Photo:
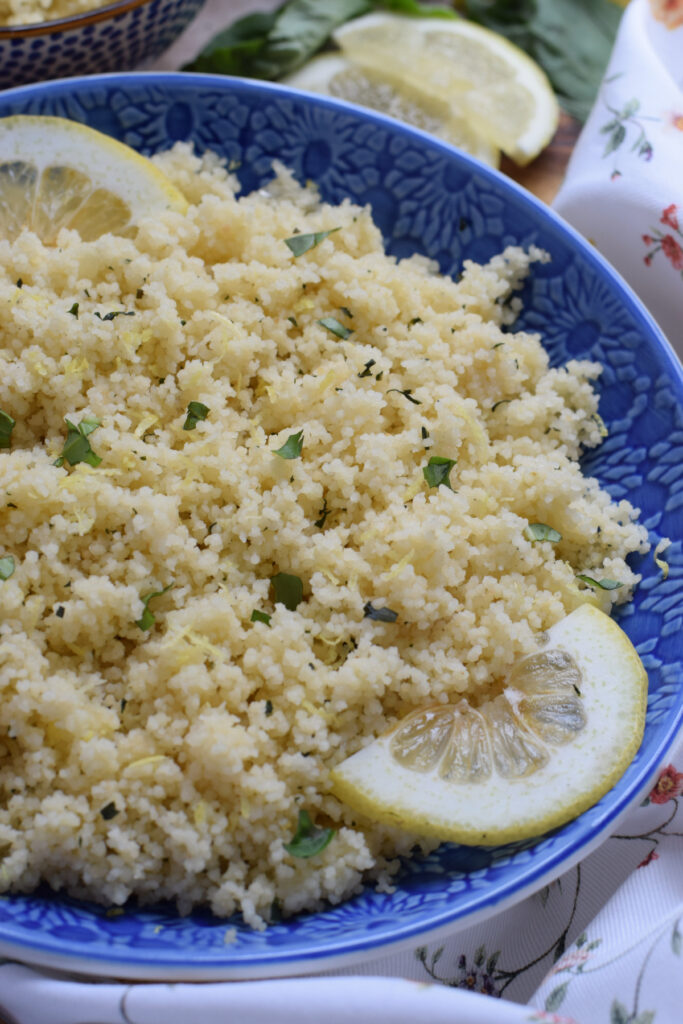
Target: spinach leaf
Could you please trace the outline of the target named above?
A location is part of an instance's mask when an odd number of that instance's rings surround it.
[[[314,825],[310,816],[306,810],[299,810],[297,830],[292,840],[288,843],[283,844],[286,851],[296,858],[309,858],[321,852],[326,848],[335,834],[335,830],[331,828],[319,828]]]
[[[298,576],[280,572],[271,578],[271,583],[274,595],[274,602],[284,604],[287,609],[294,611],[303,599],[303,582]]]
[[[95,468],[102,462],[102,458],[96,455],[87,439],[89,435],[101,425],[101,421],[94,417],[86,417],[76,426],[68,420],[65,420],[67,427],[67,438],[61,456],[52,464],[61,468],[66,460],[71,466],[84,462]]]
[[[471,19],[505,36],[528,53],[546,72],[561,104],[567,112],[582,121],[586,119],[594,101],[608,62],[622,12],[612,0],[465,0],[465,13]]]

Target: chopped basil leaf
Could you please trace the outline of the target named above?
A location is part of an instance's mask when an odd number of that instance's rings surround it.
[[[286,851],[291,855],[298,858],[309,858],[316,855],[326,848],[335,834],[335,830],[331,828],[319,828],[314,825],[307,810],[299,810],[297,832],[291,841],[283,844]]]
[[[506,343],[503,341],[497,343],[492,346],[492,350],[494,350],[504,345]]]
[[[271,616],[268,614],[260,611],[255,608],[252,612],[250,620],[252,622],[262,622],[268,625],[270,624]]]
[[[524,528],[524,533],[527,539],[533,542],[538,541],[548,541],[554,543],[558,542],[563,539],[561,533],[548,525],[541,523],[530,523]]]
[[[429,486],[434,487],[445,486],[452,490],[452,487],[449,479],[451,471],[457,460],[452,460],[448,458],[439,456],[432,456],[429,461],[426,467],[423,467],[423,475]]]
[[[209,407],[200,402],[192,401],[188,404],[187,411],[187,416],[182,429],[188,431],[195,429],[199,421],[206,420],[210,411]]]
[[[156,620],[155,617],[149,608],[149,602],[153,599],[163,595],[175,585],[172,583],[159,591],[151,592],[141,597],[144,606],[144,610],[140,619],[136,621],[136,625],[142,630],[147,631],[153,626]]]
[[[349,318],[353,318],[353,314],[347,307],[343,306],[339,307],[339,308],[342,313]]]
[[[303,429],[297,433],[290,435],[282,447],[274,451],[274,454],[286,460],[300,458],[303,446]]]
[[[365,617],[372,620],[390,623],[396,622],[398,617],[398,613],[386,607],[375,609],[371,602],[367,602],[364,606],[363,612]]]
[[[317,323],[328,330],[336,336],[342,339],[347,339],[353,332],[342,324],[334,317],[329,316],[318,320]]]
[[[79,318],[79,302],[74,302],[68,311],[72,315],[77,319]]]
[[[494,404],[491,408],[491,412],[495,411],[498,407],[504,404],[506,404],[512,401],[512,399],[504,399],[494,403]]]
[[[15,570],[15,561],[13,556],[5,556],[0,558],[0,580],[4,581],[10,578],[13,574]]]
[[[319,244],[332,233],[341,229],[338,227],[328,230],[306,234],[298,234],[284,240],[286,244],[295,257],[302,255]]]
[[[384,371],[380,371],[376,376],[375,380],[379,381],[382,379]]]
[[[371,359],[364,364],[364,370],[356,375],[360,378],[363,378],[371,376],[371,368],[376,364],[376,360]]]
[[[395,388],[390,388],[386,393],[393,392],[397,392],[404,396],[405,398],[413,404],[418,405],[423,403],[412,396],[412,389],[403,390]]]
[[[67,438],[61,456],[53,464],[61,468],[65,461],[72,466],[82,462],[86,463],[94,468],[100,465],[102,458],[96,455],[86,438],[101,425],[101,421],[94,417],[86,417],[76,426],[67,419],[65,421],[67,425]]]
[[[1,410],[0,411],[0,449],[9,449],[11,446],[11,434],[15,424],[15,420],[8,414]]]
[[[264,712],[266,717],[269,717],[273,712],[273,704],[268,698],[265,702],[265,707]]]
[[[16,287],[20,290],[23,286],[23,280],[19,277],[16,282]]]
[[[288,610],[295,610],[300,602],[303,600],[303,582],[299,577],[294,575],[280,572],[271,578],[271,584],[273,589],[275,602],[283,604]]]
[[[64,606],[58,606],[55,611],[55,615],[59,618],[63,618],[65,614],[65,610]]]
[[[409,326],[412,326],[418,324],[423,323],[423,320],[419,317],[413,317],[409,322]]]
[[[315,521],[314,524],[317,528],[321,529],[324,527],[326,519],[331,513],[331,510],[328,509],[326,497],[324,497],[323,507],[319,510],[319,514],[320,518]]]
[[[587,575],[577,573],[576,578],[586,584],[592,587],[597,587],[604,590],[610,591],[621,587],[625,584],[621,583],[608,578],[602,578],[601,580],[597,580]]]
[[[430,437],[429,432],[425,426],[421,426],[421,436],[422,440],[428,439]]]
[[[144,296],[144,291],[141,287],[136,290],[136,299],[139,300],[143,298]]]
[[[293,316],[289,316],[287,319],[294,327],[298,327],[297,319]]]
[[[135,311],[122,311],[111,311],[103,315],[97,311],[93,312],[95,316],[103,322],[112,321],[119,316],[135,316]]]
[[[100,809],[100,814],[104,820],[111,820],[120,813],[114,802],[112,801]]]

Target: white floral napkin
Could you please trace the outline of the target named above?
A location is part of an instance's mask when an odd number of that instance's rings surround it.
[[[326,976],[273,981],[213,984],[120,984],[69,979],[0,960],[0,1024],[253,1024],[435,1024],[680,1024],[683,1019],[683,736],[646,797],[606,843],[548,887],[488,921],[439,941]],[[607,75],[592,113],[578,143],[555,208],[603,251],[646,303],[683,356],[683,0],[632,0],[625,14]]]

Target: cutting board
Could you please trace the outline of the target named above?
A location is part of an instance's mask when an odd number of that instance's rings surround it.
[[[556,133],[548,147],[535,160],[525,167],[518,167],[505,157],[501,164],[501,170],[546,203],[551,203],[561,184],[569,158],[581,129],[581,123],[567,114],[562,112]]]

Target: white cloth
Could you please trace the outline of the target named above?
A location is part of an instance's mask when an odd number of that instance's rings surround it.
[[[0,961],[0,1018],[22,1024],[270,1024],[448,1024],[679,1024],[683,1018],[683,736],[663,768],[651,794],[601,847],[551,885],[490,920],[434,943],[325,976],[299,979],[213,984],[124,984],[72,979]],[[683,302],[683,216],[683,0],[651,0],[652,8],[678,26],[670,28],[653,17],[647,0],[633,0],[623,20],[606,79],[577,147],[555,206],[573,225],[593,240],[641,296],[675,345],[681,341],[680,312]],[[216,17],[217,0],[209,0],[206,17]],[[230,8],[233,16],[250,6],[243,2]],[[193,55],[177,52],[176,66]],[[194,29],[197,39],[202,31],[201,17]]]

